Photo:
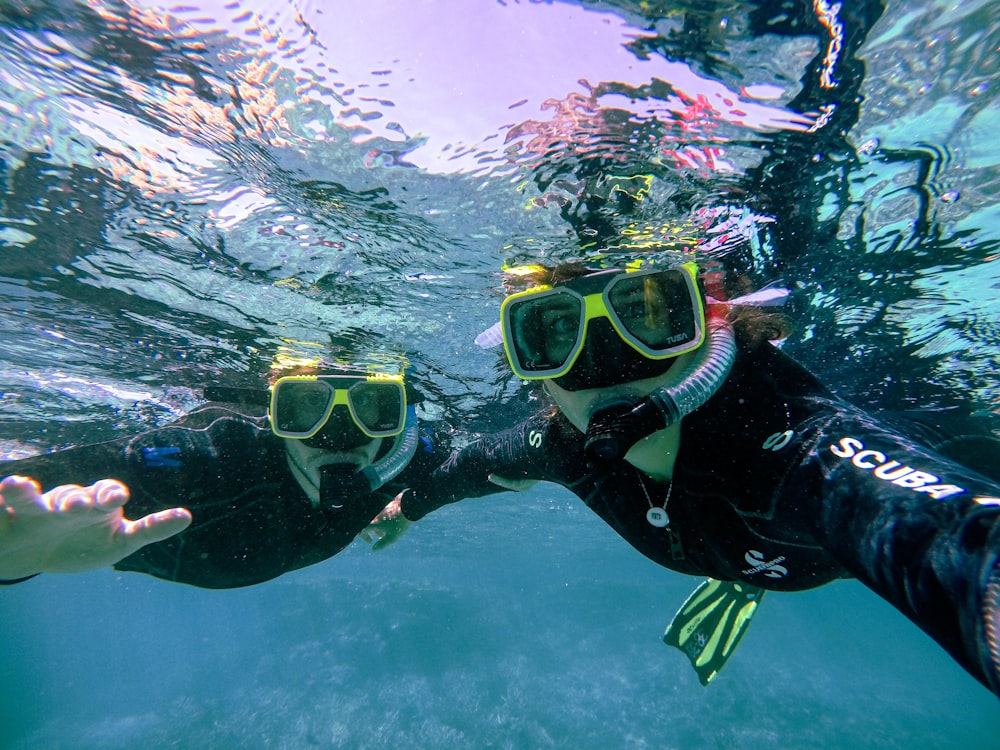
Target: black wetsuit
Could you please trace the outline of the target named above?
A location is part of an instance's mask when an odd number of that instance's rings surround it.
[[[989,633],[982,613],[989,576],[994,575],[992,596],[1000,596],[1000,575],[995,571],[1000,545],[1000,484],[944,457],[937,451],[906,437],[832,395],[810,373],[768,344],[754,352],[741,352],[729,378],[706,404],[682,420],[680,446],[673,470],[672,486],[656,483],[623,460],[594,465],[585,458],[583,435],[552,410],[505,432],[483,438],[454,455],[435,473],[435,490],[406,493],[402,511],[413,521],[444,503],[496,491],[486,475],[552,481],[570,489],[635,548],[654,561],[679,572],[747,582],[770,590],[791,591],[816,587],[839,577],[856,576],[928,632],[978,679],[1000,693],[996,632]],[[996,440],[987,437],[951,442],[951,455],[975,448],[978,460],[996,461]],[[647,522],[646,511],[665,502],[670,525],[660,529]]]
[[[288,466],[284,441],[272,434],[263,415],[223,404],[210,404],[197,409],[174,424],[126,439],[79,447],[0,464],[0,477],[16,474],[32,477],[46,490],[62,484],[88,485],[105,477],[122,481],[131,491],[125,514],[131,518],[182,505],[193,513],[192,525],[179,535],[145,547],[114,565],[115,569],[142,572],[161,578],[208,588],[229,588],[255,584],[326,559],[344,549],[413,477],[426,477],[446,454],[436,450],[432,434],[422,430],[417,454],[402,473],[376,492],[360,496],[340,507],[316,507],[299,485]]]

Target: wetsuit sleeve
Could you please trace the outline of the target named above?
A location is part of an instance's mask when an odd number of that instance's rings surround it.
[[[1000,572],[997,568],[1000,551],[1000,484],[944,458],[851,408],[841,408],[833,418],[817,418],[812,425],[802,425],[807,436],[803,461],[784,478],[780,491],[783,504],[802,504],[806,497],[820,499],[818,538],[826,549],[851,573],[915,622],[979,680],[1000,695]]]
[[[366,493],[342,505],[314,505],[289,470],[285,444],[269,430],[263,417],[213,403],[172,424],[126,440],[81,447],[2,465],[0,470],[32,476],[46,490],[63,483],[86,484],[108,477],[118,479],[130,489],[130,499],[124,511],[131,518],[182,505],[192,512],[193,523],[182,533],[145,547],[120,561],[113,567],[206,588],[230,588],[255,584],[322,561],[342,551],[393,497],[380,492]]]
[[[252,445],[259,428],[250,417],[225,408],[210,406],[198,410],[167,426],[124,439],[76,447],[0,464],[0,476],[18,474],[32,478],[46,491],[63,484],[89,485],[99,480],[109,478],[119,480],[128,487],[130,495],[126,514],[137,516],[184,504],[190,499],[192,489],[214,478],[218,471],[216,464],[228,446]]]
[[[538,450],[532,451],[532,446],[541,446],[543,436],[550,426],[546,418],[538,416],[505,431],[481,437],[459,450],[452,452],[440,466],[429,473],[426,481],[413,483],[403,497],[401,505],[404,516],[414,522],[442,506],[462,500],[508,491],[489,480],[491,473],[509,479],[544,479],[539,463],[543,458]]]
[[[45,492],[59,485],[72,484],[86,486],[100,479],[113,478],[123,481],[122,477],[127,474],[124,450],[128,440],[119,440],[67,449],[56,452],[43,454],[24,459],[0,463],[0,477],[19,475],[33,478]]]

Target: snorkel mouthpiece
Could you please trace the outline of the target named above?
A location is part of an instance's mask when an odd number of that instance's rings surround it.
[[[623,456],[631,446],[644,437],[667,427],[670,423],[665,417],[664,411],[654,405],[652,397],[648,397],[637,403],[616,403],[596,411],[589,421],[585,443],[585,450],[590,460],[602,462],[615,460]]]
[[[338,509],[367,494],[371,491],[367,478],[359,471],[357,466],[352,464],[331,464],[320,468],[320,506],[327,509]]]
[[[736,349],[735,338],[731,327],[722,317],[709,319],[706,341],[697,353],[696,357],[674,384],[660,387],[636,404],[616,403],[595,412],[588,422],[584,449],[590,461],[605,462],[621,459],[636,442],[675,423],[701,406],[716,392],[728,375],[735,359]]]
[[[321,477],[320,492],[321,504],[328,508],[338,508],[355,499],[375,491],[394,478],[409,464],[416,452],[419,441],[418,423],[414,407],[408,406],[406,414],[406,419],[404,431],[396,436],[388,453],[376,463],[361,469],[353,465],[331,464],[320,468]]]

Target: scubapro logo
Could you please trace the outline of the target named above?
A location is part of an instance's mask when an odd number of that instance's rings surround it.
[[[929,495],[935,499],[942,499],[966,492],[963,488],[952,484],[942,483],[938,476],[923,471],[919,471],[890,458],[881,451],[867,449],[861,440],[851,437],[843,437],[836,443],[829,446],[831,452],[841,458],[849,458],[855,467],[871,471],[875,477],[894,485]]]
[[[766,561],[763,553],[756,550],[748,550],[745,556],[745,561],[753,567],[741,571],[743,575],[750,576],[763,572],[765,577],[774,578],[782,578],[788,574],[788,569],[780,564],[786,560],[785,555],[780,555],[772,560]]]
[[[536,430],[530,430],[528,436],[528,444],[533,448],[537,448],[541,447],[543,440],[543,434]]]

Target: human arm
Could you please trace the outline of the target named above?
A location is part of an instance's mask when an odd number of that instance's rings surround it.
[[[191,523],[191,514],[183,508],[175,508],[147,515],[135,521],[125,518],[123,507],[129,500],[128,488],[116,480],[105,479],[86,487],[75,485],[61,485],[43,494],[37,483],[28,478],[14,475],[0,481],[0,580],[20,579],[42,573],[82,572],[112,565],[148,544],[164,540],[184,530]]]
[[[800,497],[813,486],[821,502],[818,521],[821,543],[857,578],[896,607],[947,650],[967,671],[1000,695],[1000,485],[941,456],[856,411],[848,410],[816,427],[811,455],[789,481],[784,495]]]
[[[440,465],[414,477],[407,492],[402,495],[398,510],[413,522],[446,504],[509,490],[525,489],[536,481],[548,477],[541,467],[550,445],[544,438],[553,433],[550,417],[539,415],[508,430],[482,436],[450,454]]]
[[[996,659],[1000,654],[997,565],[1000,547],[1000,484],[940,455],[926,435],[914,439],[900,426],[889,426],[829,393],[809,372],[772,346],[742,354],[726,383],[703,408],[686,417],[674,480],[689,499],[670,513],[682,535],[700,540],[686,551],[707,570],[722,570],[727,576],[775,590],[797,590],[823,584],[834,577],[854,576],[916,623],[973,675],[1000,695],[1000,679]],[[952,437],[947,442],[967,453],[970,442]]]
[[[378,551],[395,543],[406,531],[412,523],[403,512],[403,498],[408,490],[404,490],[395,497],[372,521],[367,528],[360,532],[359,537],[366,543],[370,544],[373,551]],[[495,491],[509,490],[514,491],[525,491],[536,484],[537,480],[529,479],[510,479],[490,473],[487,477],[488,481],[500,489]]]
[[[163,512],[182,504],[195,519],[182,533],[140,548],[114,564],[116,570],[139,572],[167,580],[216,589],[254,584],[326,557],[347,544],[384,503],[373,506],[351,532],[340,533],[342,524],[313,508],[289,473],[280,440],[272,435],[262,419],[219,405],[207,405],[172,423],[141,434],[103,443],[87,444],[0,464],[0,477],[14,474],[33,478],[44,489],[70,484],[86,486],[112,476],[126,486],[130,495],[125,515],[132,518]]]

